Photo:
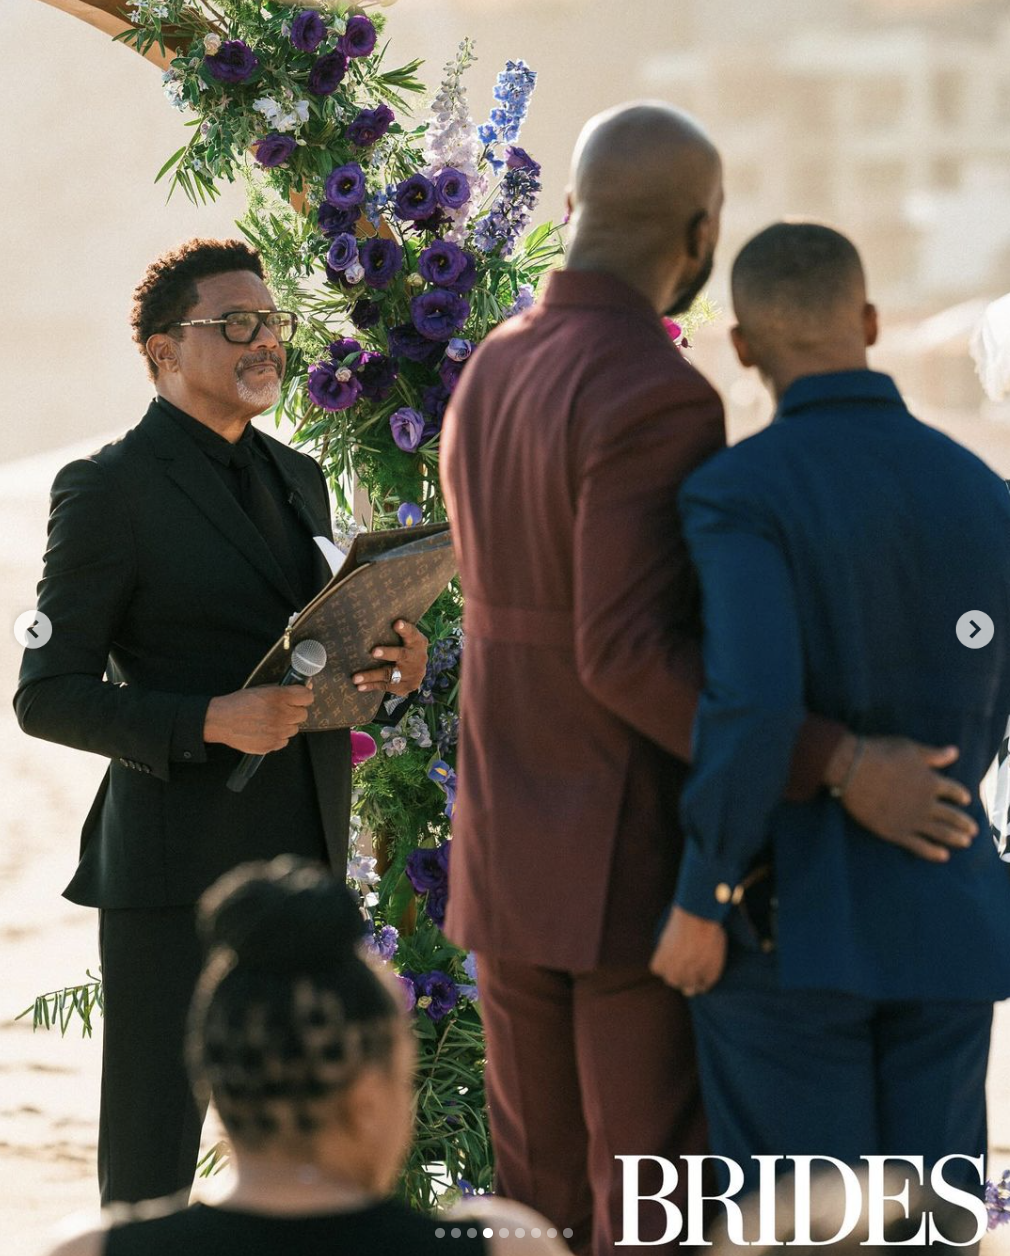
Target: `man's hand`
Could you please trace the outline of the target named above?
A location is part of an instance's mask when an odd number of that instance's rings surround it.
[[[428,640],[415,626],[400,619],[393,624],[394,631],[399,635],[402,643],[401,647],[379,646],[371,651],[372,657],[383,662],[383,666],[353,676],[352,680],[360,692],[388,692],[401,696],[407,696],[419,687],[426,673]],[[399,682],[392,679],[394,669],[400,672]]]
[[[691,914],[675,906],[663,931],[649,965],[651,971],[672,987],[679,990],[687,997],[706,992],[720,979],[726,962],[727,942],[726,932],[721,924]]]
[[[297,732],[308,716],[308,708],[315,698],[309,687],[298,685],[265,685],[242,690],[212,699],[208,707],[204,728],[204,741],[208,743],[223,743],[245,753],[259,755],[282,749]]]
[[[867,737],[861,756],[855,763],[840,801],[851,816],[872,833],[930,862],[947,862],[952,849],[969,847],[979,828],[974,820],[961,809],[969,806],[973,798],[964,786],[936,770],[952,765],[960,755],[957,747],[931,747],[900,737]],[[845,742],[838,752],[844,758]]]

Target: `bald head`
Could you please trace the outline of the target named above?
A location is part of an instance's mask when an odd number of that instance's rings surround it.
[[[571,266],[610,270],[627,278],[652,297],[658,309],[685,309],[708,277],[717,240],[722,199],[721,162],[717,151],[700,126],[684,112],[662,102],[642,102],[620,106],[595,116],[585,125],[575,148],[569,193],[573,227],[568,259]]]
[[[719,153],[697,123],[682,111],[662,103],[644,102],[616,107],[593,118],[584,127],[574,152],[571,184],[573,207],[579,217],[594,223],[653,225],[662,230],[686,221],[697,212],[708,207],[720,179]]]
[[[865,349],[876,339],[876,312],[867,302],[865,276],[859,253],[847,237],[827,226],[809,222],[780,222],[765,229],[743,247],[732,268],[732,294],[738,326],[733,335],[743,364],[756,366],[772,379],[865,367]]]

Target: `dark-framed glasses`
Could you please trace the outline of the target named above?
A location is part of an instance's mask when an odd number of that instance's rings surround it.
[[[280,343],[290,343],[298,326],[297,314],[289,311],[269,310],[243,311],[224,312],[220,318],[190,320],[171,325],[181,327],[220,326],[224,338],[234,344],[249,344],[256,338],[261,326],[265,326]]]

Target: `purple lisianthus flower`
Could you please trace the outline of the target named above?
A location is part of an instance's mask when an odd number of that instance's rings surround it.
[[[370,19],[361,15],[355,15],[348,20],[345,32],[339,42],[340,49],[347,57],[360,57],[369,55],[374,49],[376,42],[376,30]]]
[[[394,196],[394,211],[400,219],[419,221],[429,219],[437,210],[435,187],[426,177],[420,174],[416,174],[396,185]]]
[[[384,136],[395,119],[395,114],[389,106],[383,103],[373,109],[362,109],[348,127],[347,134],[349,141],[359,147],[369,147]]]
[[[348,380],[338,380],[337,370],[331,363],[321,363],[310,367],[308,378],[308,392],[313,402],[325,410],[334,412],[348,409],[356,402],[361,394],[360,381],[352,373]]]
[[[469,201],[471,193],[469,182],[465,174],[457,169],[449,167],[445,169],[440,173],[435,181],[435,190],[437,201],[442,207],[452,210],[459,209]]]
[[[368,286],[377,289],[386,289],[403,265],[403,249],[396,241],[374,236],[365,242],[360,248],[360,258],[365,270],[364,280]]]
[[[535,177],[539,176],[541,172],[541,165],[532,158],[525,149],[517,146],[508,146],[506,150],[506,166],[510,169],[520,169],[528,171]]]
[[[364,331],[373,328],[381,321],[382,313],[382,308],[379,302],[366,298],[360,298],[352,308],[350,317],[353,324],[358,330]]]
[[[462,273],[453,283],[446,285],[449,290],[460,296],[466,296],[475,286],[477,279],[477,271],[475,259],[470,253],[464,253],[465,263]]]
[[[443,386],[450,395],[454,392],[465,364],[446,357],[439,367],[439,375]]]
[[[398,378],[398,368],[391,359],[382,353],[367,351],[362,354],[357,367],[358,376],[360,381],[363,395],[370,400],[381,402],[389,396]]]
[[[331,171],[326,181],[324,189],[324,199],[331,205],[339,209],[348,210],[361,204],[365,200],[366,189],[364,172],[358,163],[348,163]]]
[[[444,926],[445,917],[447,906],[448,893],[446,889],[431,890],[426,897],[425,910],[432,922],[440,929]]]
[[[433,363],[442,354],[442,346],[421,335],[412,324],[406,324],[387,329],[387,339],[390,355],[421,363]]]
[[[298,14],[291,24],[290,37],[292,43],[299,51],[313,53],[326,36],[326,26],[319,14],[314,10],[305,10]]]
[[[418,271],[424,279],[439,286],[450,287],[462,276],[466,267],[467,254],[456,244],[442,240],[436,240],[422,251],[418,259]]]
[[[361,211],[358,206],[341,209],[324,201],[319,207],[317,213],[317,219],[320,229],[325,236],[330,237],[351,231],[360,216]]]
[[[343,80],[347,67],[347,58],[341,51],[333,51],[318,58],[310,71],[308,83],[308,89],[312,94],[321,96],[330,95]]]
[[[430,1019],[437,1022],[445,1017],[457,1005],[458,993],[455,982],[445,973],[437,969],[414,979],[415,989],[419,998],[427,1000],[424,1009]]]
[[[442,422],[450,397],[450,392],[443,383],[429,385],[422,393],[421,406],[423,413],[429,421],[426,427],[424,439],[428,440],[441,430]],[[433,430],[429,430],[429,425],[433,425]]]
[[[350,338],[342,338],[331,343],[328,347],[331,362],[335,369],[345,366],[356,369],[362,351],[360,343],[356,339]]]
[[[417,526],[422,522],[423,514],[420,506],[414,503],[406,502],[399,507],[397,514],[397,518],[400,526],[404,528]]]
[[[405,870],[407,876],[416,892],[421,893],[447,888],[448,882],[448,842],[434,848],[420,847],[411,852],[407,860]]]
[[[358,245],[356,237],[349,233],[343,233],[336,236],[330,246],[326,256],[327,264],[335,271],[342,272],[358,260]]]
[[[396,977],[402,991],[407,1011],[413,1011],[416,1005],[417,993],[412,975],[407,973],[396,974]]]
[[[399,448],[405,452],[414,452],[421,444],[424,427],[424,417],[415,410],[409,407],[402,407],[392,414],[390,418],[390,425],[394,441]]]
[[[473,342],[466,339],[456,338],[451,338],[446,349],[446,356],[457,363],[462,363],[469,359],[473,351],[474,347]]]
[[[216,54],[204,56],[204,63],[209,74],[219,81],[232,84],[243,83],[251,79],[259,67],[258,56],[241,40],[230,40],[222,43]]]
[[[465,324],[470,314],[470,304],[463,298],[443,288],[421,294],[411,300],[411,317],[414,326],[421,335],[431,340],[446,341]]]
[[[262,166],[268,168],[278,167],[286,163],[294,152],[297,146],[295,140],[291,136],[273,132],[253,144],[256,161]]]

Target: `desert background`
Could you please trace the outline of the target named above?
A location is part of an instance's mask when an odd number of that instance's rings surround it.
[[[479,61],[469,75],[470,108],[479,122],[490,107],[494,76],[508,58],[525,60],[541,74],[522,142],[544,166],[541,220],[562,218],[569,153],[585,118],[620,100],[649,96],[683,105],[705,122],[726,156],[727,207],[721,255],[710,293],[723,312],[696,340],[693,358],[723,391],[733,440],[767,421],[771,407],[758,382],[734,365],[729,351],[726,276],[734,251],[748,236],[782,214],[814,215],[851,233],[863,251],[886,333],[872,362],[894,373],[920,417],[945,429],[1010,477],[1010,405],[985,401],[968,353],[969,336],[987,302],[1010,289],[1010,10],[988,0],[691,0],[628,0],[622,7],[590,0],[401,0],[388,9],[391,60],[425,59],[422,75],[433,92],[461,37],[475,37]],[[229,236],[242,206],[241,188],[229,188],[216,204],[197,208],[152,181],[166,157],[185,141],[184,117],[166,104],[156,69],[100,33],[37,0],[3,0],[0,12],[0,96],[5,104],[0,286],[8,311],[0,341],[0,566],[4,601],[0,640],[0,693],[13,694],[20,652],[11,632],[15,618],[32,605],[44,547],[48,488],[59,467],[136,423],[151,390],[126,326],[131,294],[148,261],[190,235]],[[0,940],[5,977],[0,1000],[0,1197],[6,1249],[28,1256],[44,1250],[60,1217],[95,1204],[94,1164],[101,1040],[39,1032],[15,1018],[39,993],[81,981],[97,964],[97,919],[59,897],[74,867],[80,826],[105,765],[100,759],[22,737],[7,700],[0,704]],[[1010,1014],[999,1008],[991,1073],[992,1177],[1010,1165]],[[1001,1230],[987,1243],[991,1251],[1010,1247]],[[942,526],[942,485],[937,485],[937,526]]]

